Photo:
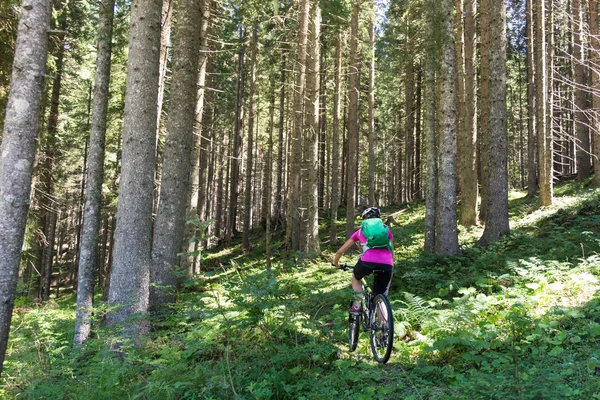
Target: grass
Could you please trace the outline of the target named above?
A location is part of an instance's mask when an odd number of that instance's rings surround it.
[[[117,356],[107,347],[113,335],[96,322],[93,337],[80,351],[71,348],[75,300],[71,295],[37,308],[21,298],[15,311],[0,398],[57,399],[299,399],[329,398],[352,399],[600,399],[600,236],[600,191],[569,184],[556,188],[556,206],[538,209],[535,201],[517,192],[510,194],[511,234],[504,240],[482,249],[474,246],[483,228],[460,229],[461,255],[448,259],[422,254],[424,206],[418,204],[399,214],[394,226],[396,266],[390,297],[394,310],[397,334],[391,359],[384,367],[373,362],[367,336],[362,333],[357,351],[350,353],[347,347],[347,305],[351,299],[350,274],[330,268],[328,258],[312,261],[296,257],[287,258],[276,248],[272,275],[264,271],[264,239],[259,231],[253,233],[254,250],[244,257],[237,244],[205,254],[202,276],[187,281],[170,313],[154,323],[157,329],[149,335],[143,347],[125,347],[125,355]],[[327,257],[335,251],[326,241],[328,230],[324,222],[322,249]],[[356,253],[341,261],[354,262]]]

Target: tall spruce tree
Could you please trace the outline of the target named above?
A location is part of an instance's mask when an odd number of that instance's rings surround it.
[[[0,332],[0,374],[6,352],[16,291],[21,253],[29,205],[32,175],[42,96],[48,50],[48,33],[52,8],[51,0],[24,0],[21,5],[17,39],[15,49],[11,81],[11,88],[8,96],[0,154],[0,255]]]
[[[148,311],[149,293],[149,271],[151,259],[153,192],[154,188],[155,140],[157,117],[161,23],[161,0],[133,0],[131,7],[129,42],[129,56],[127,66],[127,77],[123,126],[122,162],[112,267],[108,300],[111,311],[107,315],[107,322],[111,325],[124,324],[124,336],[136,340],[148,330],[148,324],[141,316]]]
[[[201,19],[201,7],[200,0],[182,0],[176,4],[178,9],[173,42],[173,58],[171,94],[162,172],[160,200],[153,232],[152,253],[152,261],[150,273],[150,309],[159,310],[166,304],[174,302],[177,281],[176,268],[183,238],[186,212],[193,130],[195,120],[198,68],[200,41],[196,22]]]
[[[99,6],[99,21],[95,79],[90,140],[87,179],[85,193],[85,204],[82,229],[78,270],[77,301],[74,346],[80,345],[89,337],[91,326],[91,318],[95,277],[98,269],[98,256],[97,252],[100,226],[102,194],[102,186],[104,175],[104,163],[107,111],[108,107],[113,24],[115,0],[103,0]]]
[[[436,205],[436,228],[435,253],[442,255],[455,255],[459,253],[458,234],[456,215],[456,175],[457,171],[456,160],[456,131],[457,111],[455,87],[455,59],[454,48],[450,39],[453,35],[453,5],[452,0],[443,0],[440,6],[442,33],[441,47],[439,109],[438,119],[439,131],[438,166],[438,187]]]
[[[506,10],[504,2],[486,1],[482,7],[482,13],[486,18],[482,20],[487,29],[482,29],[482,35],[488,36],[485,40],[491,50],[488,60],[488,70],[494,72],[490,76],[489,82],[488,119],[487,123],[488,131],[485,148],[487,151],[482,156],[481,162],[487,164],[488,178],[485,183],[487,187],[487,211],[485,221],[485,229],[478,244],[486,245],[501,238],[509,232],[508,199],[507,130],[506,107]]]

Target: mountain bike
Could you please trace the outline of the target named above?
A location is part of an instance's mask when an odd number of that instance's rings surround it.
[[[390,303],[386,295],[382,294],[374,295],[374,294],[363,278],[361,281],[365,289],[363,297],[361,301],[361,312],[357,315],[349,312],[349,332],[348,334],[350,351],[354,351],[357,347],[361,324],[364,332],[369,332],[371,348],[375,360],[382,364],[387,362],[390,357],[393,343],[394,329],[393,315]],[[353,269],[345,263],[339,265],[345,272]],[[374,275],[380,272],[374,271]]]

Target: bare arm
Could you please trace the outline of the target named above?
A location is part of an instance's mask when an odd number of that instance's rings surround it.
[[[339,260],[343,254],[353,246],[355,242],[351,239],[348,239],[338,250],[336,253],[332,262],[332,264],[339,268]]]

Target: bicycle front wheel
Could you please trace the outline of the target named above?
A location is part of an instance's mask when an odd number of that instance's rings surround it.
[[[349,350],[354,351],[357,346],[360,329],[360,322],[361,316],[357,315],[349,314]]]
[[[393,316],[391,306],[388,299],[385,295],[379,294],[373,299],[373,310],[371,314],[371,322],[370,341],[372,350],[375,360],[381,363],[386,363],[389,359],[392,351],[394,330],[393,329]]]

